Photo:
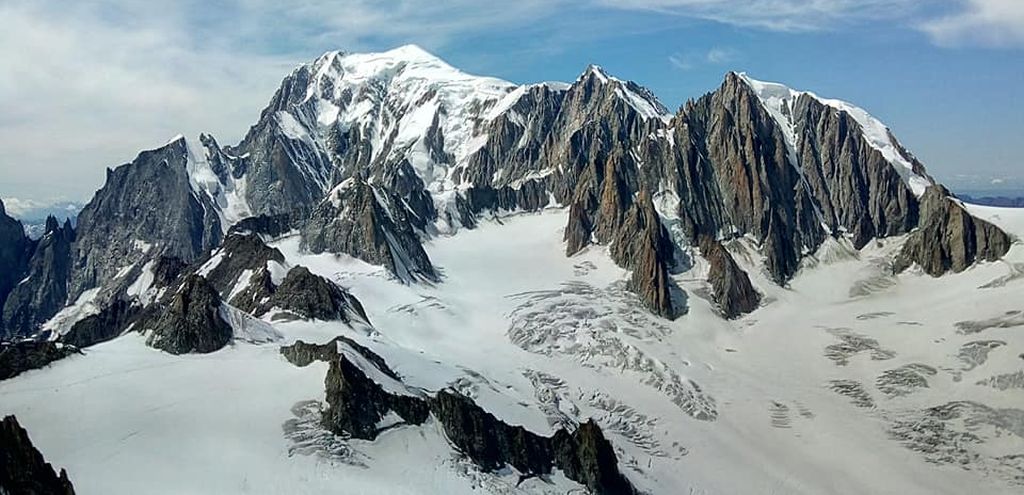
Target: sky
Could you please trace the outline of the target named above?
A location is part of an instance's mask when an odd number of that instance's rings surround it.
[[[671,109],[716,88],[729,69],[858,104],[888,124],[898,138],[921,159],[933,176],[957,190],[1024,190],[1024,160],[1019,149],[1024,125],[1024,0],[298,0],[250,0],[153,2],[149,0],[0,0],[0,178],[0,195],[7,203],[35,204],[63,200],[87,201],[105,179],[104,169],[131,161],[140,150],[158,147],[177,134],[213,133],[223,144],[235,144],[255,121],[282,79],[295,67],[329,50],[380,51],[413,42],[465,71],[525,83],[552,80],[572,81],[592,62],[621,78],[647,86]]]

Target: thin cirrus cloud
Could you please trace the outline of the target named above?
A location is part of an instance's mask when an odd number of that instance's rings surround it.
[[[998,47],[1024,46],[1024,0],[964,0],[959,9],[953,13],[920,23],[919,28],[930,36],[935,43],[946,46],[979,45]]]
[[[876,21],[887,22],[921,31],[937,46],[951,46],[1024,47],[1024,0],[595,0],[600,4],[611,8],[631,10],[647,10],[684,17],[708,20],[736,26],[788,32],[817,31],[841,28],[863,22]]]
[[[749,27],[788,32],[815,31],[872,20],[892,20],[904,18],[918,11],[924,2],[917,0],[596,0],[609,8],[648,10],[685,17],[709,20],[742,27]]]
[[[738,58],[738,54],[734,49],[723,47],[714,47],[704,52],[700,52],[692,51],[684,53],[677,53],[669,56],[668,59],[671,65],[681,70],[693,70],[705,66],[714,66],[726,64],[734,61]]]

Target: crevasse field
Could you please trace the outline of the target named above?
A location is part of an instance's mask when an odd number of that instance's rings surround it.
[[[595,417],[616,447],[624,472],[639,489],[657,494],[1021,493],[1024,481],[1024,245],[1016,244],[1005,260],[936,279],[913,272],[894,277],[885,262],[899,247],[901,238],[873,244],[858,252],[834,240],[824,245],[786,289],[761,276],[755,249],[739,240],[730,247],[766,296],[763,308],[737,321],[722,321],[709,304],[700,260],[674,276],[686,294],[687,314],[671,322],[650,315],[624,287],[629,274],[614,265],[600,246],[567,259],[562,238],[566,210],[550,209],[538,214],[509,215],[425,244],[444,281],[436,286],[400,284],[381,269],[345,256],[301,254],[295,237],[274,242],[292,265],[303,265],[350,288],[365,306],[374,329],[319,322],[274,323],[279,340],[252,344],[243,338],[213,354],[175,356],[144,346],[144,337],[131,333],[49,366],[0,383],[0,414],[16,414],[48,461],[66,469],[80,494],[192,493],[569,493],[583,489],[560,475],[518,483],[516,472],[483,473],[450,448],[435,425],[391,429],[371,443],[334,437],[317,426],[327,365],[293,366],[280,355],[279,346],[297,340],[324,342],[341,333],[372,348],[413,387],[458,389],[507,422],[548,434],[559,426]],[[1024,235],[1024,210],[970,207],[971,212],[1019,236]]]

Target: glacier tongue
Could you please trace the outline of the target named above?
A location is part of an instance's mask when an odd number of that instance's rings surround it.
[[[864,140],[873,148],[880,152],[887,161],[892,164],[906,183],[917,197],[923,196],[925,189],[935,183],[931,178],[916,171],[912,156],[897,142],[886,125],[871,115],[864,109],[842,100],[823,98],[811,92],[795,90],[783,84],[756,80],[743,73],[738,76],[752,88],[772,117],[783,131],[790,151],[790,159],[799,167],[795,153],[797,140],[796,131],[796,123],[791,111],[797,99],[803,95],[809,96],[827,106],[846,113],[859,124],[863,132]]]

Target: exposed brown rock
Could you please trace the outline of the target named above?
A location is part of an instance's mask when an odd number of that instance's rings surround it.
[[[612,157],[604,165],[603,171],[600,175],[593,163],[580,183],[573,203],[570,207],[569,222],[566,228],[567,253],[571,255],[583,248],[593,239],[609,246],[610,255],[617,264],[633,271],[629,287],[638,294],[645,305],[655,313],[670,318],[677,316],[678,310],[672,303],[669,269],[674,262],[674,247],[654,208],[649,195],[644,189],[634,196],[628,185],[628,169],[620,157]]]
[[[712,298],[718,305],[723,316],[730,319],[755,310],[759,305],[761,296],[754,288],[750,281],[748,274],[740,268],[731,255],[721,242],[709,236],[702,236],[699,243],[701,254],[709,263],[708,281],[712,288]]]
[[[384,266],[403,281],[425,280],[436,281],[437,275],[413,228],[412,215],[401,200],[391,196],[389,192],[371,185],[358,177],[352,177],[334,190],[328,198],[314,209],[311,217],[301,232],[303,248],[315,253],[327,252],[348,254],[372,264]]]
[[[1009,251],[1012,240],[1005,232],[990,223],[971,216],[951,195],[944,186],[932,186],[927,189],[921,200],[921,220],[919,228],[912,233],[894,262],[894,270],[898,272],[906,269],[915,263],[931,276],[937,277],[949,272],[962,272],[977,261],[997,261]]]

